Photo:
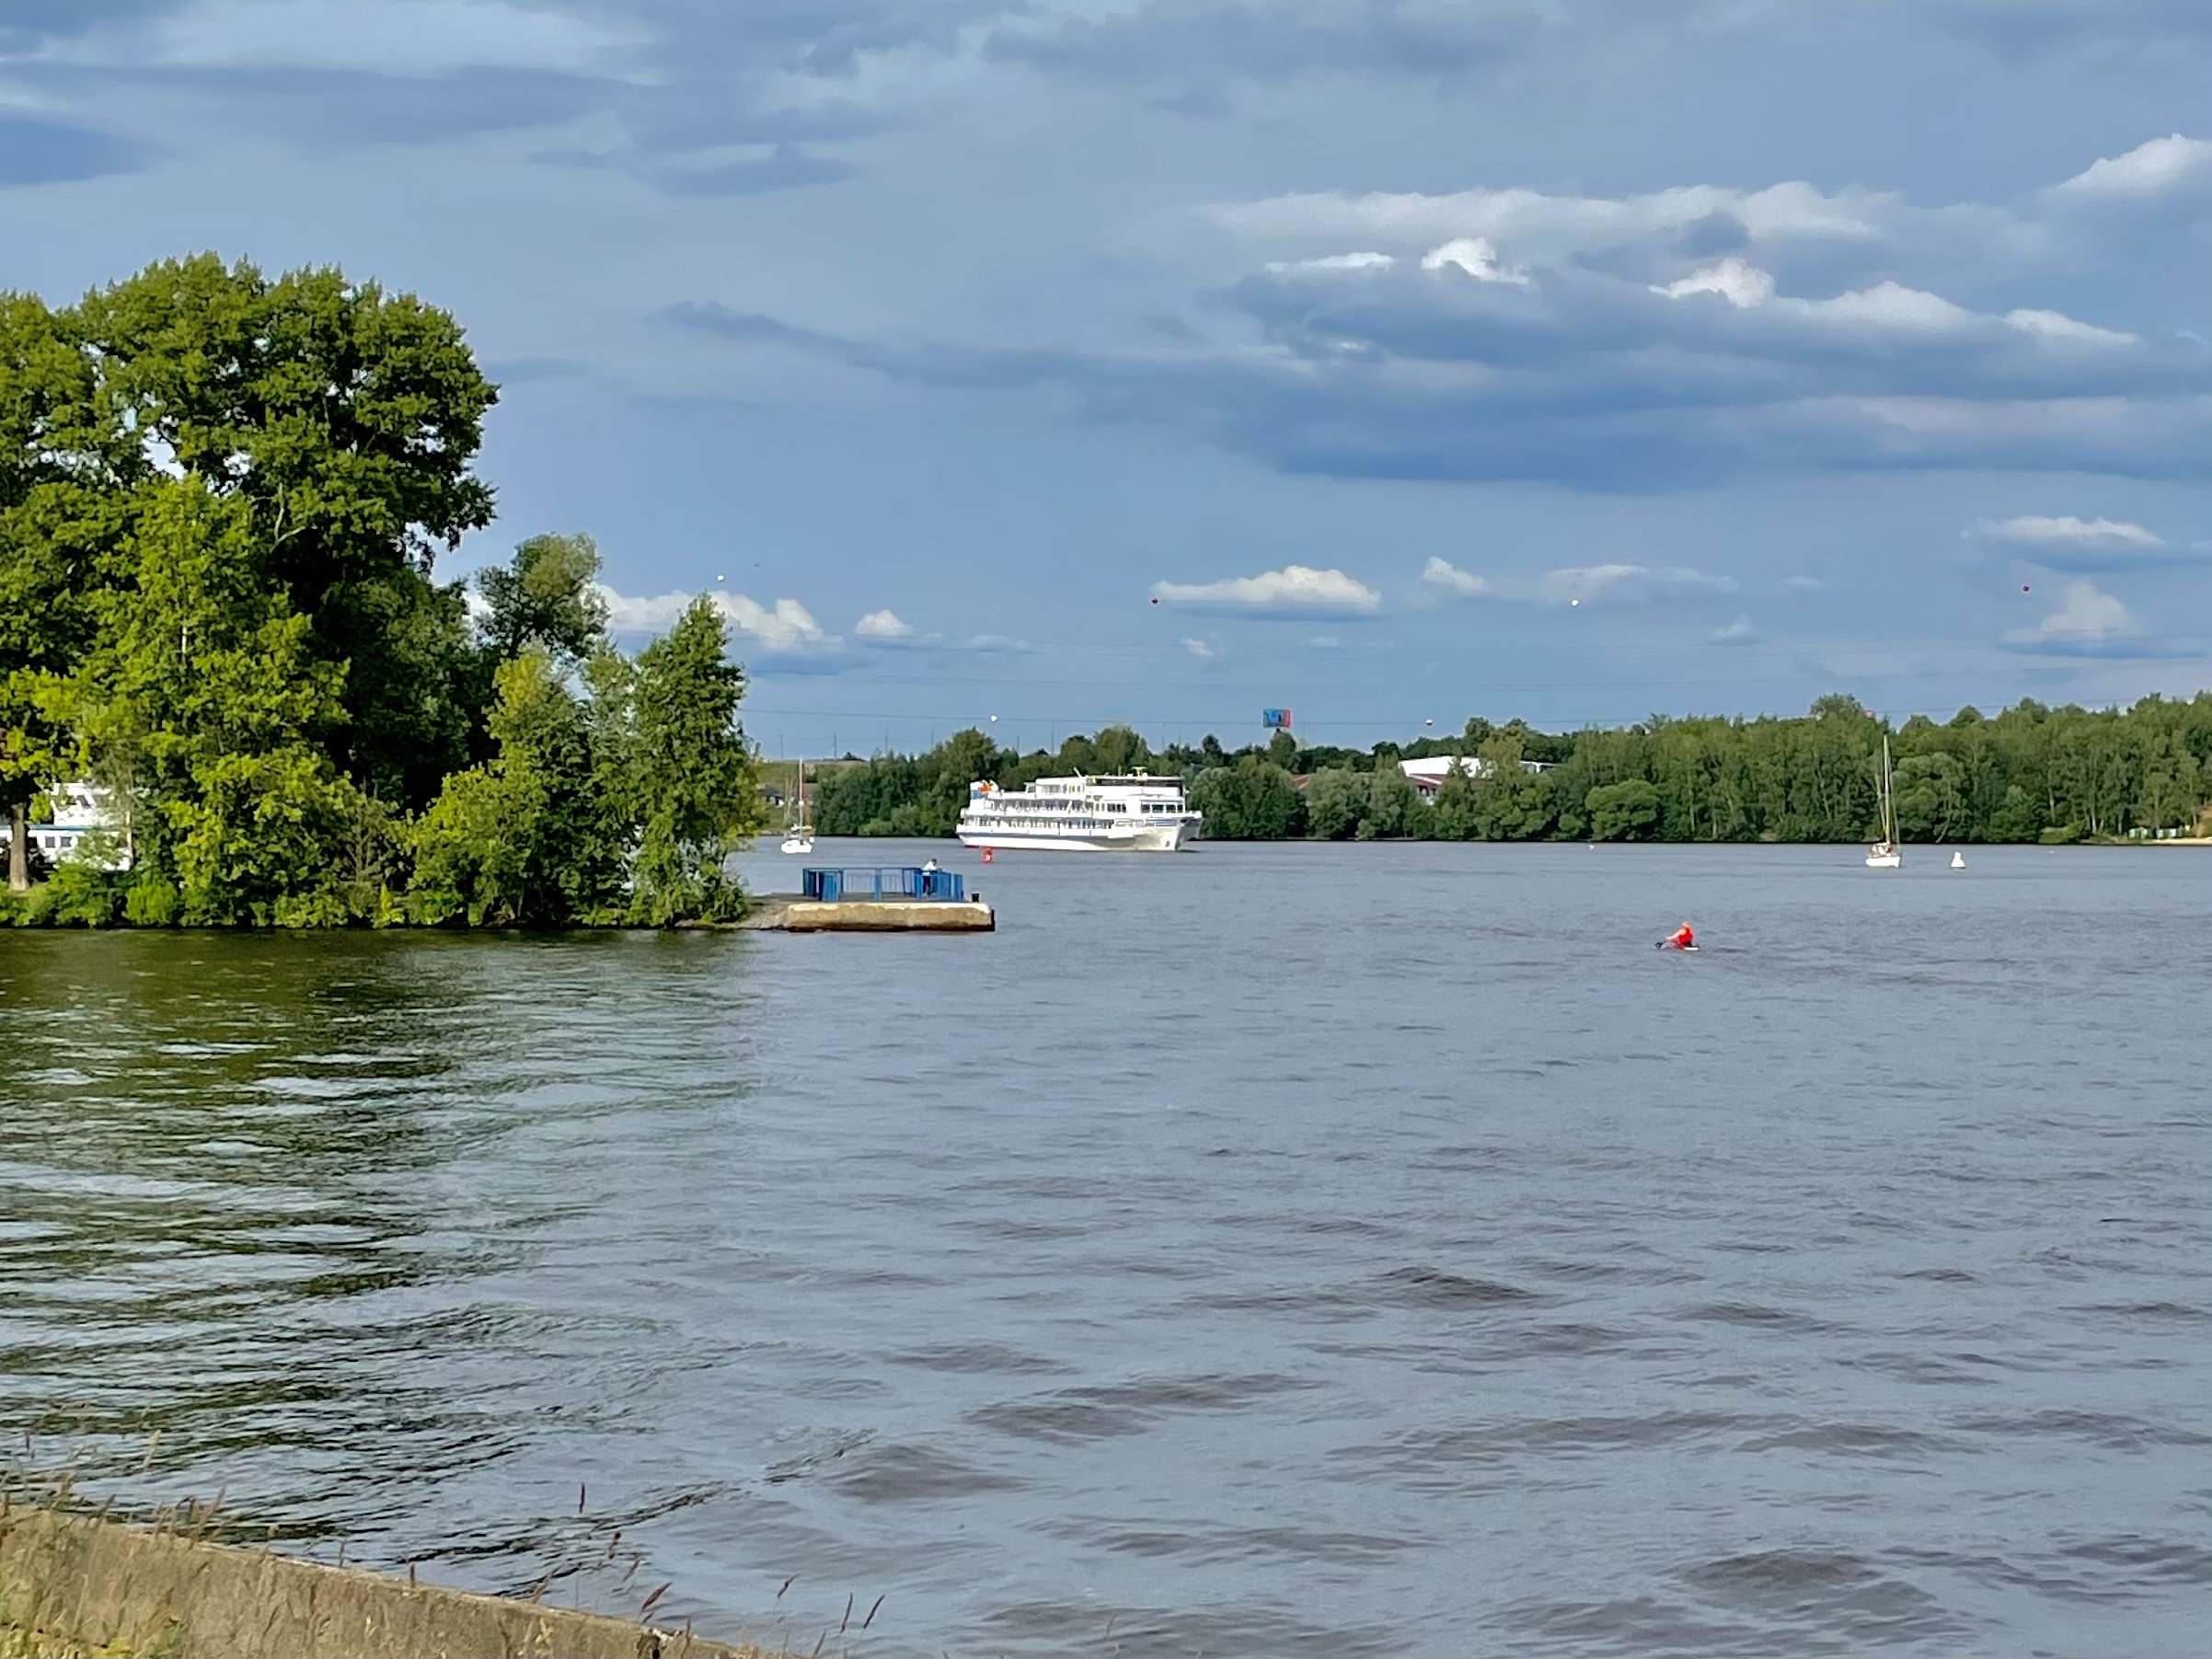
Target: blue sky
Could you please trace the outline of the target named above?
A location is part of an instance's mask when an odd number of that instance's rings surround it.
[[[160,256],[209,248],[277,267],[330,261],[452,307],[503,389],[484,457],[501,518],[461,550],[457,572],[544,529],[595,535],[623,626],[649,629],[692,592],[720,592],[755,681],[747,724],[770,753],[918,745],[970,722],[1030,744],[1119,719],[1159,737],[1256,736],[1261,708],[1289,705],[1312,739],[1357,743],[1517,714],[1553,727],[1678,712],[1791,711],[1836,688],[1899,716],[2020,697],[2100,702],[2212,685],[2212,12],[2204,0],[10,0],[0,11],[0,282],[64,299]]]

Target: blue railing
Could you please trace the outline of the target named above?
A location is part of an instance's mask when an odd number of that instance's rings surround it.
[[[964,877],[957,872],[916,867],[812,867],[802,870],[801,896],[810,901],[835,902],[882,901],[887,900],[966,902]]]

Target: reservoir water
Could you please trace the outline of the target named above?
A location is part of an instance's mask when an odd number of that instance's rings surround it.
[[[0,1445],[135,1505],[199,1498],[305,1552],[620,1611],[670,1583],[654,1613],[725,1635],[870,1653],[1958,1653],[2167,1655],[2212,1650],[2212,854],[2175,849],[1975,848],[1876,875],[1849,848],[1210,845],[1184,857],[975,858],[955,848],[823,843],[813,862],[946,859],[1000,908],[994,937],[0,935]],[[1707,948],[1687,960],[1651,947],[1686,916]],[[797,859],[751,863],[792,886]]]

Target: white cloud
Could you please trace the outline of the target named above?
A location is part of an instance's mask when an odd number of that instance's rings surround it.
[[[1320,570],[1292,563],[1278,570],[1204,583],[1155,582],[1153,593],[1165,604],[1262,613],[1331,613],[1353,616],[1371,615],[1379,610],[1382,597],[1377,591],[1337,569]]]
[[[1217,655],[1215,646],[1207,640],[1192,637],[1182,639],[1181,645],[1191,656],[1201,661],[1211,661]]]
[[[789,598],[778,599],[772,606],[764,605],[746,595],[718,589],[708,596],[738,636],[769,653],[801,653],[820,651],[838,644],[836,638],[826,633],[800,602]],[[658,633],[670,628],[696,600],[697,594],[676,591],[656,595],[631,597],[601,583],[597,591],[607,606],[610,628],[616,633]]]
[[[907,639],[914,635],[915,629],[887,607],[868,614],[860,617],[855,627],[855,633],[861,639],[881,641]]]
[[[2118,156],[2103,158],[2054,188],[2050,194],[2064,201],[2144,202],[2212,185],[2212,143],[2177,133],[2148,142]]]
[[[1975,314],[1941,296],[1886,280],[1866,289],[1851,291],[1826,299],[1782,299],[1777,303],[1801,316],[1819,321],[1838,322],[1876,332],[1938,334],[1959,331],[1975,321]]]
[[[719,609],[737,630],[770,651],[801,651],[816,650],[839,643],[835,637],[825,633],[801,603],[791,598],[778,598],[770,609],[743,594],[717,591],[713,596]]]
[[[1674,299],[1718,294],[1738,311],[1769,306],[1774,312],[1817,325],[1838,325],[1849,330],[1894,335],[1964,336],[1993,323],[2040,342],[2091,348],[2127,348],[2142,343],[2131,333],[2096,327],[2046,309],[2015,309],[1997,317],[1983,317],[1941,296],[1888,280],[1826,298],[1780,297],[1774,275],[1733,256],[1666,284],[1651,284],[1651,292]]]
[[[2125,347],[2141,343],[2138,337],[2127,332],[2100,328],[2079,321],[2054,311],[2033,309],[2014,309],[2004,314],[2003,320],[2008,326],[2026,335],[2054,342],[2070,342],[2087,347]]]
[[[2044,617],[2035,627],[2006,634],[2003,643],[2016,650],[2054,651],[2062,654],[2109,645],[2136,632],[2134,620],[2119,599],[2103,592],[2084,579],[2068,585],[2059,608]]]
[[[1385,253],[1368,251],[1330,255],[1306,259],[1269,262],[1267,270],[1287,272],[1344,271],[1391,269],[1397,262],[1393,257]]]
[[[1492,578],[1460,570],[1440,558],[1432,557],[1423,570],[1423,582],[1430,587],[1457,596],[1492,598],[1513,603],[1573,606],[1601,602],[1644,603],[1734,593],[1738,585],[1733,578],[1711,575],[1684,567],[1655,568],[1624,562],[1554,569],[1533,578]]]
[[[1666,284],[1651,284],[1651,292],[1676,300],[1700,294],[1719,294],[1738,311],[1763,307],[1812,323],[1892,335],[1964,336],[1992,322],[2039,342],[2091,348],[2127,348],[2142,343],[2134,334],[2093,326],[2047,309],[2015,309],[1997,317],[1984,317],[1939,295],[1887,280],[1827,298],[1780,297],[1773,274],[1732,256]]]
[[[1423,570],[1422,579],[1425,584],[1456,595],[1472,597],[1487,596],[1493,592],[1493,584],[1489,578],[1459,569],[1440,557],[1431,556]]]
[[[1990,548],[2010,548],[2015,558],[2048,570],[2078,574],[2174,567],[2212,572],[2212,544],[2177,545],[2137,523],[2098,517],[2022,515],[1998,521],[1984,521],[1966,527],[1964,538]]]
[[[1503,267],[1492,244],[1482,236],[1455,238],[1429,251],[1421,260],[1421,270],[1433,273],[1452,268],[1480,281],[1527,286],[1531,280],[1525,271]]]
[[[1797,593],[1814,593],[1826,591],[1831,584],[1820,578],[1805,575],[1794,575],[1783,579],[1780,585],[1785,592]]]
[[[1747,616],[1740,616],[1708,636],[1707,642],[1715,645],[1746,645],[1757,642],[1760,637],[1755,625]]]
[[[1776,291],[1775,280],[1768,272],[1752,266],[1738,257],[1731,256],[1711,266],[1705,267],[1670,283],[1653,286],[1653,291],[1676,299],[1696,294],[1717,294],[1740,309],[1758,305],[1773,298]]]
[[[2154,549],[2165,547],[2164,539],[2138,524],[2099,517],[2089,521],[2076,516],[2021,515],[1999,521],[1982,521],[1964,533],[1973,539],[2026,546],[2099,546]]]

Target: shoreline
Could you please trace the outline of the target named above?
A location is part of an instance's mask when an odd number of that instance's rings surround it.
[[[10,1503],[0,1498],[0,1654],[115,1659],[214,1653],[244,1659],[334,1659],[368,1653],[397,1659],[534,1656],[570,1659],[768,1659],[762,1648],[727,1643],[648,1622],[657,1592],[634,1619],[559,1607],[537,1600],[470,1592],[363,1568],[329,1564],[207,1538],[212,1511],[143,1527],[41,1503]]]

